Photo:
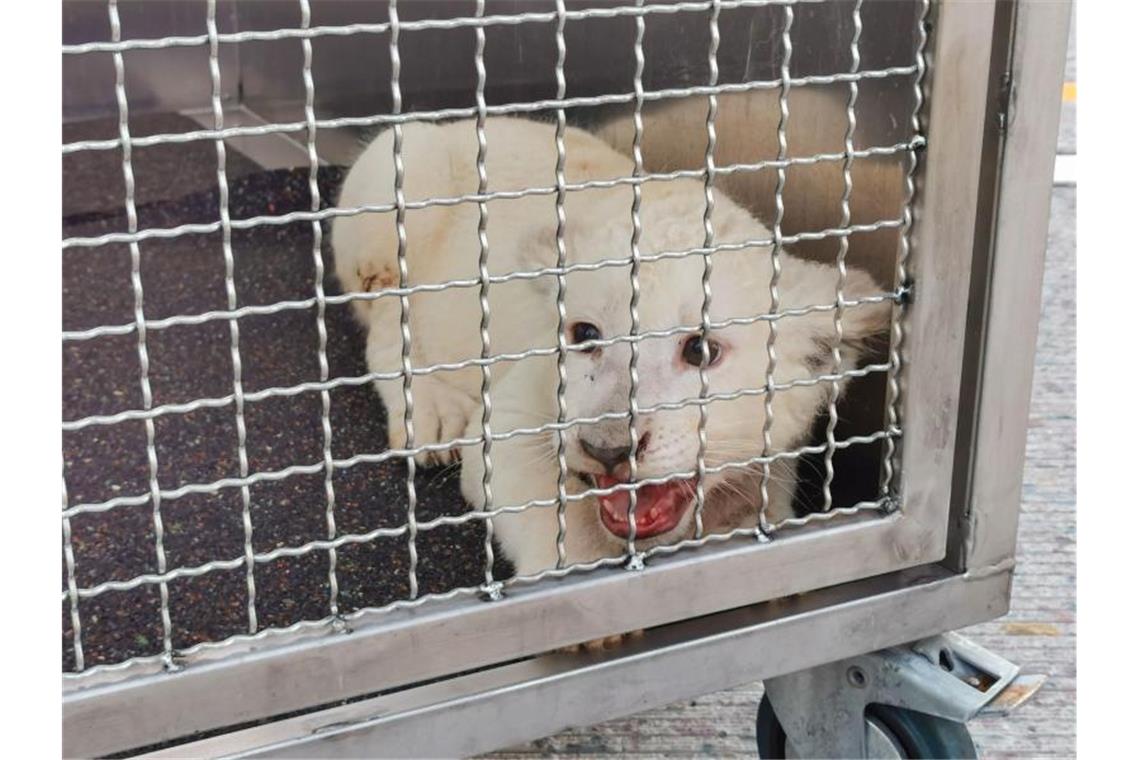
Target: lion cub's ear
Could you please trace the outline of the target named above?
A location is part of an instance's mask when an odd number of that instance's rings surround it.
[[[517,254],[518,264],[529,269],[536,269],[555,266],[557,262],[557,242],[556,227],[553,216],[550,220],[534,220],[519,231],[518,238],[521,247]],[[563,239],[568,249],[572,228],[569,221],[564,230]]]
[[[886,362],[889,345],[889,333],[893,301],[883,299],[845,307],[841,318],[842,338],[839,343],[840,363],[839,372],[847,372],[867,364]],[[834,327],[834,312],[824,314],[827,324],[818,326],[822,331],[816,333],[814,340],[816,351],[808,361],[814,370],[828,372],[834,367],[832,351],[837,337]],[[843,294],[847,302],[884,295],[886,291],[877,285],[865,271],[849,268]]]

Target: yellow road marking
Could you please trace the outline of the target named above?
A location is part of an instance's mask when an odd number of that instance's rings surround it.
[[[1003,629],[1006,634],[1013,635],[1023,635],[1030,636],[1034,635],[1043,636],[1058,636],[1060,632],[1058,628],[1053,624],[1040,622],[1011,622],[1003,625]]]

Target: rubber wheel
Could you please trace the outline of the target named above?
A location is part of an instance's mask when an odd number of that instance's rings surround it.
[[[977,752],[967,727],[963,724],[910,710],[883,705],[870,705],[866,715],[869,725],[869,732],[876,735],[878,748],[888,750],[874,754],[913,759],[958,758],[969,760],[977,759]],[[759,704],[756,726],[757,747],[760,758],[774,760],[787,758],[787,738],[766,694]]]

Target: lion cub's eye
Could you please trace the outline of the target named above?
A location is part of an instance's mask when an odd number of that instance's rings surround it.
[[[586,322],[577,322],[571,326],[570,335],[573,344],[578,344],[589,341],[595,341],[600,340],[602,336],[600,330],[596,325]]]
[[[686,363],[699,368],[702,363],[702,339],[700,335],[691,335],[684,343],[682,349],[682,358]],[[721,354],[721,346],[716,340],[708,340],[708,366],[710,367],[716,364]]]

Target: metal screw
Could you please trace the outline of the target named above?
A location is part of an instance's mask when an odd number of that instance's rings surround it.
[[[856,666],[852,666],[847,671],[847,680],[851,686],[861,689],[866,687],[867,682],[867,678],[863,670]]]

